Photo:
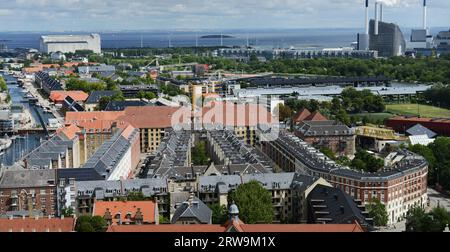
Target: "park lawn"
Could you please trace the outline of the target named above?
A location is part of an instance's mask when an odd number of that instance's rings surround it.
[[[389,104],[391,105],[386,105],[386,110],[391,113],[403,115],[417,115],[419,111],[421,117],[445,118],[450,118],[450,110],[442,108],[440,108],[428,105],[419,105],[419,109],[417,104]]]
[[[350,114],[350,116],[360,116],[358,117],[362,118],[366,116],[366,117],[372,120],[383,120],[394,117],[396,115],[389,113],[359,113],[357,114]]]

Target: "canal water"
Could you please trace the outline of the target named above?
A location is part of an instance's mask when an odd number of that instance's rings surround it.
[[[3,73],[2,75],[7,83],[12,102],[11,109],[11,113],[20,113],[24,110],[28,110],[34,120],[35,124],[41,125],[39,118],[39,115],[47,125],[48,124],[48,120],[55,117],[50,113],[45,113],[42,108],[35,105],[30,104],[26,94],[28,93],[23,91],[26,90],[18,86],[18,80],[13,76]],[[2,165],[8,166],[12,165],[34,149],[40,145],[41,141],[47,139],[46,135],[42,133],[33,133],[35,134],[30,134],[9,136],[12,141],[11,147],[4,151],[3,155],[0,156]],[[0,137],[4,137],[4,133],[2,133]],[[17,123],[14,127],[18,127]]]

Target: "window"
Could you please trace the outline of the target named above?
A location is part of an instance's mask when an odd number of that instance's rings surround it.
[[[41,189],[40,191],[40,195],[41,194],[45,195],[46,194],[46,190],[45,189]]]

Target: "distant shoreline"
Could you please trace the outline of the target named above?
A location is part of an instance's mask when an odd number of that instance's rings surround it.
[[[228,35],[206,35],[199,37],[203,39],[219,38],[235,38],[235,37]]]

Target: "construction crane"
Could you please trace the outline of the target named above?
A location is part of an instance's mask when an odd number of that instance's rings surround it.
[[[157,56],[156,57],[155,59],[154,59],[144,67],[144,68],[148,69],[147,68],[155,62],[156,62],[156,67],[159,67],[159,58],[161,57]]]

